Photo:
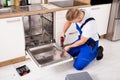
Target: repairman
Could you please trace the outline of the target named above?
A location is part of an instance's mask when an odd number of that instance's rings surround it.
[[[67,20],[64,25],[63,32],[62,30],[62,34],[61,36],[65,38],[65,34],[68,29],[72,25],[70,24],[75,23],[76,27],[77,32],[78,30],[79,36],[78,34],[78,39],[71,44],[64,47],[65,50],[73,57],[75,57],[75,61],[73,66],[78,70],[82,70],[85,67],[93,60],[96,58],[98,60],[102,59],[103,57],[103,50],[102,46],[98,47],[99,37],[97,30],[97,27],[95,19],[85,10],[83,9],[79,9],[81,10],[74,8],[70,9],[69,9],[66,14],[66,20]]]

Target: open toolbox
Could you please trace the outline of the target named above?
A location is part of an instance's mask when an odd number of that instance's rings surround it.
[[[29,73],[30,71],[30,69],[25,65],[22,66],[18,67],[17,66],[16,70],[20,76],[22,76]]]

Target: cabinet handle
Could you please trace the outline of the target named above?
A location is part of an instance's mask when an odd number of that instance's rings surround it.
[[[101,8],[99,7],[94,7],[96,8],[91,8],[91,10],[96,10]]]
[[[19,19],[15,19],[13,20],[8,20],[5,22],[9,23],[18,22],[21,20]]]
[[[71,35],[78,33],[76,30],[75,32],[72,32],[68,34]]]

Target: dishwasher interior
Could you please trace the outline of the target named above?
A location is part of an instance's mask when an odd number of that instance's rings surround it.
[[[53,42],[53,19],[52,18],[53,14],[52,13],[49,13],[45,14],[34,15],[24,16],[23,19],[24,25],[25,29],[24,27],[25,31],[25,36],[26,44],[26,48],[30,48],[43,45],[50,43],[52,40]]]
[[[54,19],[53,12],[51,12],[49,13],[40,14],[34,15],[25,16],[23,17],[24,27],[25,35],[26,49],[26,53],[30,55],[31,59],[37,64],[37,66],[41,67],[46,66],[57,63],[63,61],[65,61],[71,59],[71,56],[66,53],[68,52],[66,52],[60,47],[55,44],[55,41],[53,36],[54,36],[53,34],[54,30],[53,25]]]

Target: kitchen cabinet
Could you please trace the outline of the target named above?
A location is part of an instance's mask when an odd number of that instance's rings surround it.
[[[99,5],[91,6],[90,9],[91,15],[95,18],[97,25],[98,33],[101,35],[103,35],[107,33],[107,29],[108,25],[109,17],[110,12],[111,4],[102,4],[104,5]]]
[[[11,18],[8,18],[0,19],[0,62],[6,61],[12,59],[20,57],[25,56],[25,46],[24,31],[23,26],[22,17],[15,17]]]
[[[98,32],[101,36],[102,35],[106,34],[107,30],[108,23],[109,17],[110,12],[111,4],[104,4],[102,5],[97,5],[88,7],[80,8],[81,9],[85,9],[89,12],[90,12],[91,15],[96,19]],[[66,15],[67,10],[62,10],[64,11],[59,11],[55,12],[55,20],[54,24],[55,28],[54,36],[56,40],[56,42],[59,46],[60,44],[60,38],[63,27],[66,20],[65,17],[65,13]],[[66,38],[67,38],[64,43],[64,44],[68,44],[73,42],[73,41],[77,39],[78,33],[75,28],[75,26],[73,23],[70,28],[68,30],[66,34]]]

